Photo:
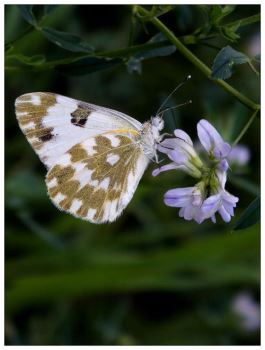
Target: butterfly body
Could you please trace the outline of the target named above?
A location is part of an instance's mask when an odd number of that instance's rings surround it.
[[[163,120],[158,116],[143,124],[131,117],[119,112],[110,109],[79,101],[53,93],[36,92],[23,95],[17,98],[15,105],[17,118],[21,129],[32,146],[48,170],[46,181],[49,196],[57,207],[75,216],[95,223],[112,222],[120,215],[131,199],[146,168],[151,160],[157,160],[156,146],[160,141],[160,132],[163,127]]]
[[[156,146],[160,141],[161,139],[160,132],[163,128],[164,127],[164,123],[161,119],[160,117],[152,117],[151,120],[144,123],[140,132],[141,134],[140,142],[142,147],[143,151],[150,160],[156,160],[157,159]],[[158,123],[158,121],[156,118],[160,119],[162,123]]]

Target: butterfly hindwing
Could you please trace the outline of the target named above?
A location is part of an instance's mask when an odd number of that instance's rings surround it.
[[[130,201],[143,174],[149,162],[149,160],[143,152],[139,144],[139,136],[128,133],[118,133],[110,132],[104,134],[95,136],[75,145],[66,152],[49,171],[46,177],[46,182],[48,189],[49,196],[58,208],[79,217],[94,223],[111,222],[117,218]]]
[[[57,94],[41,92],[36,92],[23,95],[16,99],[16,114],[20,127],[30,143],[44,164],[49,168],[56,164],[57,159],[75,145],[89,138],[114,129],[130,129],[139,130],[142,124],[130,117],[122,113],[112,110],[66,97]]]

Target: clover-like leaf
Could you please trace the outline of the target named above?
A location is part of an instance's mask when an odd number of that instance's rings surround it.
[[[239,230],[247,228],[253,225],[259,221],[260,219],[260,197],[257,197],[246,209],[243,213],[238,221],[234,227],[234,230]]]
[[[94,51],[94,48],[84,41],[83,39],[76,35],[69,33],[56,30],[52,28],[47,27],[43,27],[42,26],[41,31],[46,38],[58,46],[66,50],[74,52],[84,52],[89,53]]]
[[[247,56],[243,53],[235,50],[231,47],[229,46],[225,46],[227,47],[222,48],[215,58],[213,63],[212,70],[212,77],[218,79],[227,79],[232,76],[233,70],[235,65],[242,64],[250,61],[249,57]]]

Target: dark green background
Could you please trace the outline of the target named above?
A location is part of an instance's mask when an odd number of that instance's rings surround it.
[[[234,140],[252,113],[208,79],[177,52],[169,56],[153,58],[143,62],[141,74],[129,74],[124,64],[87,75],[73,76],[61,74],[54,70],[42,70],[41,65],[34,69],[11,60],[7,61],[5,106],[6,224],[5,248],[6,262],[5,302],[6,324],[6,343],[38,345],[56,344],[137,345],[158,345],[259,344],[259,331],[247,332],[240,327],[240,322],[230,307],[234,297],[245,290],[259,303],[259,228],[257,224],[245,230],[231,232],[232,228],[242,212],[259,192],[260,146],[259,119],[255,121],[242,141],[251,150],[251,163],[243,172],[233,170],[233,178],[227,189],[240,198],[235,217],[230,224],[223,224],[219,217],[216,225],[206,222],[200,225],[178,218],[178,209],[166,207],[163,203],[163,194],[167,189],[194,185],[193,179],[173,171],[152,177],[153,164],[148,168],[131,202],[123,214],[114,224],[94,225],[58,211],[47,197],[44,181],[45,169],[19,129],[14,112],[14,99],[22,94],[35,91],[49,91],[119,110],[142,121],[147,120],[157,110],[163,99],[189,73],[193,79],[175,94],[170,103],[176,105],[192,98],[193,104],[166,115],[167,131],[172,131],[176,126],[182,128],[196,140],[196,124],[202,117],[211,120],[229,143]],[[66,6],[58,5],[44,20],[45,26],[77,34],[100,51],[114,50],[128,46],[131,18],[130,6]],[[68,57],[73,54],[57,47],[46,39],[38,31],[34,30],[13,43],[15,52],[28,56],[43,54],[49,59]],[[192,33],[205,19],[199,6],[182,5],[160,18],[179,36]],[[246,64],[237,67],[233,76],[228,82],[250,98],[259,101],[259,79]],[[16,6],[8,5],[5,12],[5,26],[6,42],[12,42],[30,26],[22,17]],[[218,36],[210,42],[220,48],[228,44],[247,54],[253,37],[259,34],[259,22],[239,29],[241,39],[236,43],[228,43]],[[193,45],[190,49],[210,67],[218,51],[203,45]],[[148,23],[145,29],[137,22],[134,44],[144,43],[158,32]],[[243,18],[259,12],[259,6],[238,6],[228,20]],[[40,6],[34,10],[37,15],[43,10]]]

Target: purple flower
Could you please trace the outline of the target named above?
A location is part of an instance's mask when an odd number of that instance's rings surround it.
[[[226,157],[227,157],[231,150],[231,146],[228,143],[224,142],[222,138],[215,128],[206,120],[202,119],[197,125],[197,130],[199,139],[202,145],[209,155],[215,157],[213,158],[220,159]]]
[[[200,170],[202,168],[203,164],[195,150],[192,141],[188,135],[183,131],[177,128],[174,132],[176,138],[166,139],[159,144],[157,149],[162,153],[166,154],[173,162],[154,170],[153,177],[164,171],[175,169],[182,170],[186,172],[190,175],[196,178],[200,178],[202,174]]]
[[[238,166],[243,166],[247,164],[249,162],[250,158],[250,152],[248,148],[246,146],[242,145],[239,144],[232,148],[232,149],[228,156],[228,159],[230,163]]]
[[[255,301],[250,293],[246,292],[242,292],[238,294],[237,294],[233,300],[232,303],[231,308],[232,306],[232,310],[240,319],[240,328],[244,331],[252,332],[255,331],[259,330],[260,326],[260,305]]]
[[[187,220],[191,220],[194,219],[197,223],[201,223],[204,219],[204,214],[201,209],[201,205],[203,201],[202,193],[199,186],[194,186],[196,187],[191,187],[174,189],[167,191],[164,196],[164,200],[165,204],[172,207],[176,207],[181,208],[179,212],[179,216]]]
[[[211,218],[214,223],[216,222],[215,213],[217,212],[221,215],[222,219],[226,222],[228,222],[231,220],[231,216],[234,216],[234,208],[239,199],[236,197],[230,194],[226,191],[221,189],[218,193],[209,197],[205,200],[204,201],[201,207],[201,209],[206,219],[207,218]]]
[[[225,186],[227,179],[227,172],[229,168],[228,159],[231,150],[231,146],[225,142],[215,128],[207,121],[203,119],[197,125],[198,138],[209,160],[203,163],[194,148],[191,138],[183,130],[177,129],[174,132],[175,137],[163,140],[158,146],[158,150],[167,155],[171,162],[153,171],[153,177],[162,172],[170,170],[182,170],[200,181],[194,187],[178,188],[167,191],[164,196],[164,201],[166,205],[179,208],[179,216],[187,220],[194,220],[198,223],[202,223],[206,219],[211,219],[215,224],[216,220],[215,214],[219,213],[222,218],[225,222],[229,222],[234,214],[234,209],[239,199],[225,190]]]

